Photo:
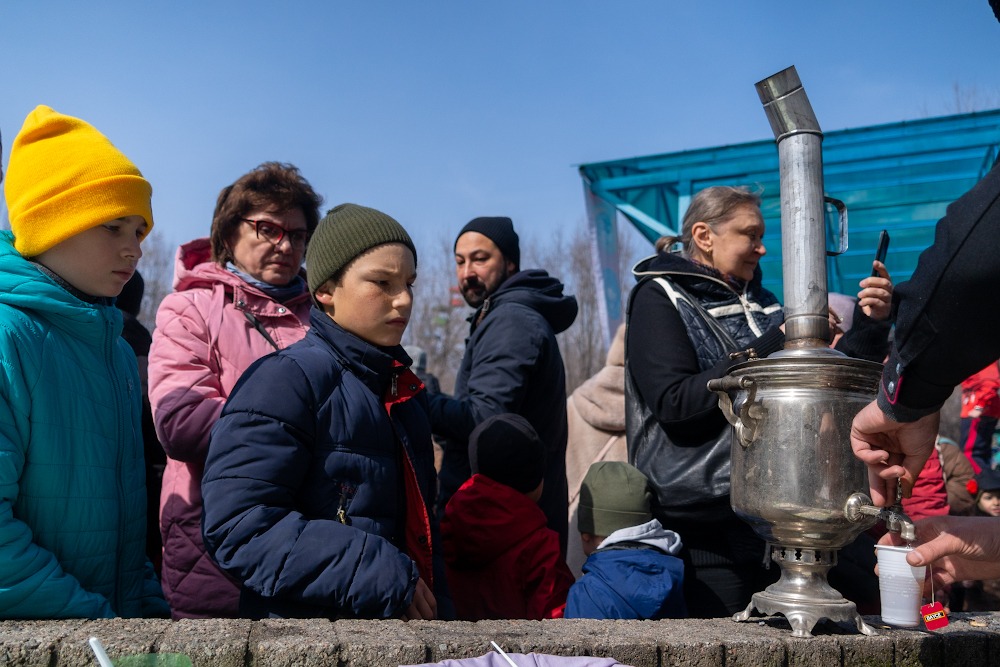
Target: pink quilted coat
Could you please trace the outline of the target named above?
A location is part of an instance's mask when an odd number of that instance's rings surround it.
[[[284,304],[275,301],[211,260],[208,238],[195,240],[179,247],[175,264],[174,291],[165,298],[158,309],[149,360],[149,393],[157,434],[167,456],[160,501],[160,525],[163,541],[162,585],[174,618],[233,617],[238,611],[239,589],[236,583],[220,571],[204,550],[201,533],[202,496],[201,483],[210,432],[236,382],[251,363],[275,349],[246,318],[245,312],[251,313],[281,349],[303,338],[307,330],[310,299],[306,292]]]

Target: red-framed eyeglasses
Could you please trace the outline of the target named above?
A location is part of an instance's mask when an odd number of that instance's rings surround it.
[[[288,230],[273,222],[265,220],[257,220],[241,218],[241,221],[250,224],[254,227],[257,238],[261,238],[276,246],[279,245],[286,236],[293,247],[303,248],[307,243],[311,235],[309,231],[304,229],[292,230]]]

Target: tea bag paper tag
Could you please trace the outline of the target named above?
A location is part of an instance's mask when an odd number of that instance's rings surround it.
[[[935,630],[949,625],[949,620],[941,602],[935,599],[933,583],[933,565],[930,565],[929,570],[932,585],[931,590],[932,599],[931,602],[920,607],[920,613],[924,620],[925,626],[927,630]]]
[[[941,602],[935,601],[920,607],[920,612],[923,618],[925,626],[927,630],[935,630],[949,625],[949,620]]]

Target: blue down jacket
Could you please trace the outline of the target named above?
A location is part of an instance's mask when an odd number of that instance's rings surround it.
[[[87,303],[70,293],[14,250],[9,231],[0,233],[0,618],[140,617],[169,614],[145,551],[146,501],[140,414],[141,389],[134,355],[120,335],[123,317],[115,306]]]
[[[656,518],[647,523],[618,530],[608,536],[588,558],[583,567],[583,575],[570,589],[565,614],[566,618],[620,619],[654,620],[686,617],[687,611],[683,592],[684,566],[682,560],[675,555],[681,550],[681,538],[672,531],[664,529]]]
[[[442,608],[443,564],[432,534],[430,519],[435,483],[430,427],[418,379],[403,366],[411,362],[400,347],[378,348],[349,333],[314,307],[310,315],[311,329],[303,340],[254,362],[238,382],[211,434],[202,488],[204,500],[204,539],[208,552],[222,568],[242,583],[240,614],[249,617],[395,618],[409,607],[420,571],[407,552],[406,457],[411,462],[422,499],[409,507],[422,517],[420,541],[423,552],[416,557],[434,565],[434,591]],[[392,401],[392,391],[411,397]]]

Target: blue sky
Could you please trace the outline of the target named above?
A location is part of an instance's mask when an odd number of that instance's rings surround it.
[[[467,220],[478,215],[511,215],[522,235],[545,237],[584,218],[582,188],[576,164],[772,138],[753,83],[795,64],[824,131],[967,111],[956,104],[956,85],[964,106],[984,108],[1000,107],[1000,27],[985,0],[840,0],[836,2],[589,0],[461,0],[266,2],[10,1],[0,7],[2,62],[0,125],[6,150],[28,112],[40,102],[92,122],[134,161],[153,184],[156,231],[174,244],[207,234],[218,190],[263,160],[295,163],[330,206],[347,200],[378,208],[401,220],[421,247],[451,238]]]

